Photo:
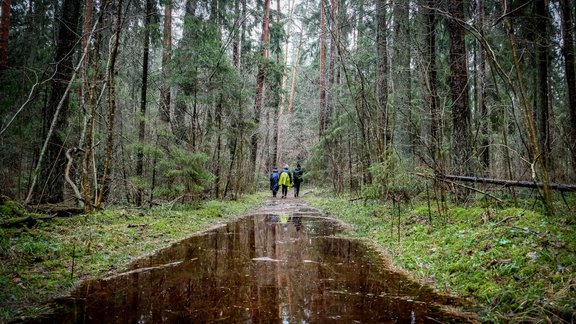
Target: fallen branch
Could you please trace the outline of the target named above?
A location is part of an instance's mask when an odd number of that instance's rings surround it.
[[[494,199],[501,203],[502,203],[502,200],[493,195],[475,188],[461,184],[456,183],[452,181],[445,179],[441,176],[431,176],[419,173],[415,173],[419,176],[426,177],[426,178],[435,179],[448,183],[462,187],[470,190],[475,191]]]
[[[445,179],[461,181],[468,182],[481,183],[485,183],[501,185],[508,187],[512,186],[516,187],[539,188],[543,187],[545,185],[540,182],[514,180],[498,179],[478,177],[468,176],[446,175],[436,175],[436,179]],[[550,183],[549,185],[550,189],[561,191],[571,191],[576,192],[576,184],[568,184]],[[425,175],[419,174],[417,174],[423,176]]]

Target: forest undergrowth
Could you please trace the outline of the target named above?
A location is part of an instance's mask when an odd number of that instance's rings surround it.
[[[557,216],[545,216],[533,199],[518,200],[516,204],[508,203],[498,204],[488,200],[480,200],[465,207],[449,203],[446,209],[440,212],[436,204],[418,196],[408,203],[394,204],[388,201],[360,200],[345,196],[337,197],[329,193],[306,197],[308,203],[354,226],[352,235],[373,240],[390,255],[393,264],[407,271],[416,279],[444,293],[457,295],[471,302],[473,308],[466,310],[476,312],[483,322],[562,322],[573,323],[576,319],[576,194],[567,195],[566,201],[560,198],[556,201]]]
[[[0,227],[0,323],[10,321],[22,316],[31,316],[47,311],[47,307],[42,303],[49,299],[67,294],[83,279],[106,276],[125,270],[131,261],[154,252],[219,223],[226,222],[260,205],[263,199],[263,193],[243,197],[237,201],[212,201],[188,204],[172,204],[146,209],[113,208],[88,215],[81,215],[70,217],[58,217],[45,221],[38,221],[33,227],[7,228]],[[0,206],[0,221],[5,221],[13,215],[21,216],[26,214],[23,208],[13,201]]]

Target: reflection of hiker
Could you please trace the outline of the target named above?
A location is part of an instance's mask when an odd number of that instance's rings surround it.
[[[298,197],[299,195],[300,185],[302,181],[303,170],[302,169],[299,163],[298,163],[296,168],[293,172],[293,177],[294,189],[294,197]]]
[[[297,232],[301,230],[302,226],[302,217],[298,216],[299,217],[293,216],[291,218],[290,216],[290,221],[293,223],[295,228]]]
[[[273,197],[276,197],[277,193],[279,189],[279,179],[280,177],[277,168],[276,169],[275,167],[270,176],[270,190],[272,191]]]
[[[287,164],[284,166],[284,170],[280,173],[280,177],[279,184],[282,190],[282,197],[280,198],[286,198],[288,192],[292,181],[291,174],[290,174],[288,165]]]

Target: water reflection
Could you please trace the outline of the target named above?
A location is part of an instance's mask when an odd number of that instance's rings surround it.
[[[386,322],[413,323],[457,321],[461,319],[447,317],[437,305],[450,302],[394,272],[386,270],[385,263],[376,251],[361,242],[348,240],[335,236],[341,229],[336,222],[326,218],[312,217],[309,211],[304,217],[294,213],[281,213],[251,216],[184,241],[151,257],[136,262],[128,272],[114,277],[86,282],[75,291],[72,296],[58,301],[59,313],[40,320],[46,322],[137,323],[178,322],[303,323],[336,322],[382,323]]]

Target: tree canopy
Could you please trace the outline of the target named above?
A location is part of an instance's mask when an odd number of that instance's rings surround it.
[[[485,177],[539,183],[541,199],[552,214],[550,183],[576,183],[576,68],[574,56],[575,5],[568,0],[498,1],[412,0],[408,1],[320,0],[148,1],[96,0],[72,1],[66,0],[2,1],[0,20],[0,193],[31,203],[74,203],[88,211],[106,204],[150,205],[162,201],[231,198],[265,187],[268,174],[274,166],[303,164],[309,183],[328,185],[338,192],[357,192],[366,197],[384,198],[402,191],[421,192],[415,173]],[[465,200],[470,191],[461,188],[452,193]]]

